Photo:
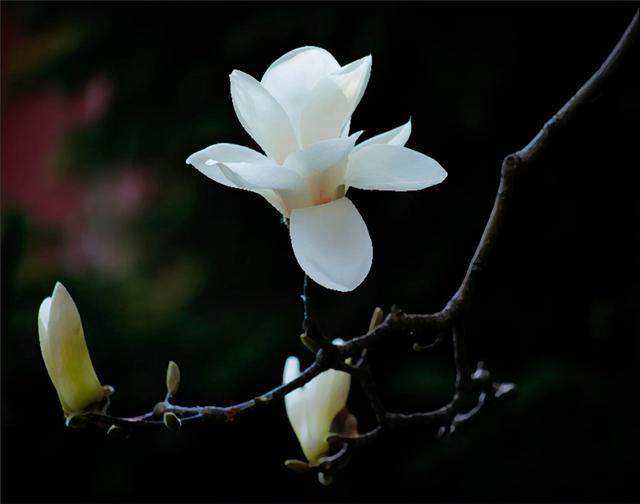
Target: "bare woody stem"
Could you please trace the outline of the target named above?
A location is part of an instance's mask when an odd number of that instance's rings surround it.
[[[136,417],[115,417],[102,412],[88,413],[89,422],[107,428],[112,425],[129,428],[163,428],[163,413],[172,412],[181,419],[182,423],[206,419],[228,421],[282,398],[291,391],[304,385],[324,370],[332,368],[348,371],[358,378],[371,404],[379,425],[371,431],[350,439],[342,438],[346,446],[356,446],[374,441],[384,430],[417,424],[439,427],[441,435],[448,436],[477,413],[485,403],[509,393],[514,389],[513,384],[495,383],[481,362],[473,369],[466,353],[465,336],[465,318],[471,307],[471,301],[480,283],[485,266],[503,229],[515,182],[520,175],[541,159],[550,144],[586,107],[603,89],[631,49],[638,31],[638,11],[618,43],[601,66],[565,105],[553,116],[524,148],[505,157],[502,164],[500,181],[493,207],[481,238],[461,284],[441,311],[429,314],[407,314],[394,309],[380,325],[363,335],[353,338],[339,347],[323,342],[315,355],[315,361],[294,380],[254,398],[231,406],[178,406],[165,401],[158,403],[152,411]],[[386,411],[377,392],[374,379],[365,359],[366,352],[388,338],[403,335],[412,342],[425,341],[427,337],[436,335],[438,344],[448,332],[452,334],[456,372],[455,394],[450,402],[437,410],[405,414]],[[304,312],[303,329],[307,332],[312,326],[308,311],[308,281],[305,275],[303,294]],[[319,467],[320,471],[329,474],[337,460],[335,454]],[[353,367],[345,365],[345,358],[360,359]],[[340,449],[338,459],[350,450]]]
[[[600,93],[631,49],[638,32],[638,11],[635,15],[618,43],[601,66],[565,105],[549,120],[532,140],[522,149],[506,157],[502,164],[500,182],[492,210],[479,243],[460,286],[441,311],[430,314],[413,314],[391,313],[382,325],[365,335],[354,338],[341,350],[344,355],[352,355],[399,331],[406,333],[424,332],[428,333],[449,328],[469,309],[470,301],[476,290],[484,268],[502,229],[515,181],[519,175],[533,165],[542,157],[556,134],[569,125],[590,102]]]

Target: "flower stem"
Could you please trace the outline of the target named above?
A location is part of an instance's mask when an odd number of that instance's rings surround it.
[[[309,285],[308,276],[305,272],[303,283],[303,292],[301,296],[303,303],[303,317],[302,328],[305,334],[309,334],[311,327],[311,319],[309,313],[309,300],[308,291]]]

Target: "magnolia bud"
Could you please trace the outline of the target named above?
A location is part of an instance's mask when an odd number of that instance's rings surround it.
[[[178,365],[174,361],[170,361],[167,368],[166,379],[166,384],[168,395],[168,397],[172,397],[176,394],[180,384],[180,371]]]
[[[376,307],[373,312],[370,322],[369,328],[369,332],[373,331],[374,329],[382,323],[384,319],[384,315],[383,311],[380,307]]]
[[[302,387],[294,390],[285,396],[285,403],[287,415],[305,456],[312,465],[329,452],[329,445],[326,439],[330,431],[331,425],[337,414],[345,408],[351,383],[351,375],[345,372],[331,369],[321,373]],[[283,377],[283,383],[288,383],[297,377],[300,373],[299,360],[295,357],[289,357],[286,362]]]
[[[300,335],[301,342],[313,353],[316,353],[320,347],[319,346],[317,342],[311,338],[305,333],[304,333]]]
[[[90,406],[98,403],[105,397],[105,391],[97,377],[90,358],[85,339],[81,320],[75,303],[63,285],[58,282],[55,286],[52,296],[45,299],[40,306],[38,317],[38,328],[41,351],[48,373],[56,390],[65,415],[70,416],[86,410]]]

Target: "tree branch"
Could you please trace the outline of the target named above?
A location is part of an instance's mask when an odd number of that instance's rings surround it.
[[[632,47],[638,31],[638,10],[618,43],[601,66],[565,105],[549,120],[532,140],[522,149],[506,157],[502,164],[500,182],[492,210],[478,245],[461,284],[457,290],[441,311],[430,314],[405,314],[398,312],[390,314],[382,325],[365,335],[351,339],[341,350],[344,355],[352,355],[367,347],[377,344],[379,340],[384,339],[390,334],[400,331],[405,333],[428,332],[450,328],[454,323],[469,307],[470,301],[476,289],[483,270],[502,228],[512,191],[514,181],[519,175],[542,157],[560,126],[567,127],[593,98],[601,92]]]
[[[113,426],[129,429],[167,427],[166,414],[171,413],[181,420],[178,424],[200,420],[232,421],[237,417],[282,398],[288,393],[304,385],[324,370],[332,368],[348,371],[358,378],[377,418],[378,426],[368,432],[349,438],[336,436],[341,446],[317,465],[321,481],[330,481],[334,472],[341,467],[353,448],[374,442],[384,430],[414,425],[439,427],[439,435],[448,436],[478,413],[486,403],[509,394],[514,390],[513,384],[495,382],[482,363],[478,363],[473,374],[466,351],[464,319],[480,282],[486,264],[504,226],[504,222],[516,178],[541,158],[554,138],[578,116],[581,112],[603,89],[631,49],[638,30],[638,11],[618,43],[602,65],[566,104],[553,116],[524,148],[506,157],[502,164],[499,186],[491,213],[472,259],[460,286],[441,311],[429,314],[407,314],[393,309],[380,325],[340,346],[333,345],[323,338],[318,342],[315,361],[294,380],[247,401],[226,407],[212,406],[197,406],[189,407],[174,405],[167,400],[158,403],[152,411],[135,417],[117,417],[106,414],[105,409],[88,413],[84,416],[90,423],[106,428]],[[450,402],[437,410],[406,414],[386,411],[377,392],[374,379],[366,361],[366,352],[392,336],[396,341],[399,334],[414,340],[437,334],[436,345],[442,343],[445,334],[451,334],[456,368],[455,394]],[[304,343],[312,346],[314,338],[307,334],[313,326],[308,311],[308,281],[305,275],[303,294],[304,311],[303,330],[312,341]],[[359,363],[354,366],[344,364],[347,358],[360,358]],[[416,351],[430,347],[417,345]]]

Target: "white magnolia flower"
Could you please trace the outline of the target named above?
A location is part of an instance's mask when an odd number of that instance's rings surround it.
[[[52,296],[45,299],[40,306],[38,317],[38,326],[41,351],[49,375],[57,392],[64,412],[66,416],[81,412],[89,406],[102,400],[105,392],[96,375],[88,351],[79,314],[75,304],[65,287],[59,281],[55,286]]]
[[[295,256],[303,270],[316,282],[330,289],[349,291],[357,287],[369,272],[372,260],[372,245],[366,225],[357,209],[345,195],[349,188],[397,191],[419,190],[442,182],[448,174],[435,160],[404,146],[411,132],[411,122],[355,145],[361,132],[349,135],[350,119],[364,92],[370,76],[371,55],[341,67],[330,53],[317,47],[302,47],[285,54],[268,68],[260,81],[236,69],[230,75],[233,106],[243,127],[266,154],[238,145],[219,142],[193,154],[186,160],[208,177],[226,186],[245,189],[260,194],[290,221],[290,234]]]
[[[329,446],[326,439],[330,431],[331,425],[337,414],[345,408],[349,392],[351,380],[351,375],[343,371],[330,369],[321,373],[303,386],[289,393],[285,397],[286,411],[291,425],[297,437],[305,456],[311,465],[316,463],[319,458],[328,454]],[[300,373],[300,367],[299,360],[292,356],[286,360],[283,376],[283,383],[288,383],[297,377]]]

